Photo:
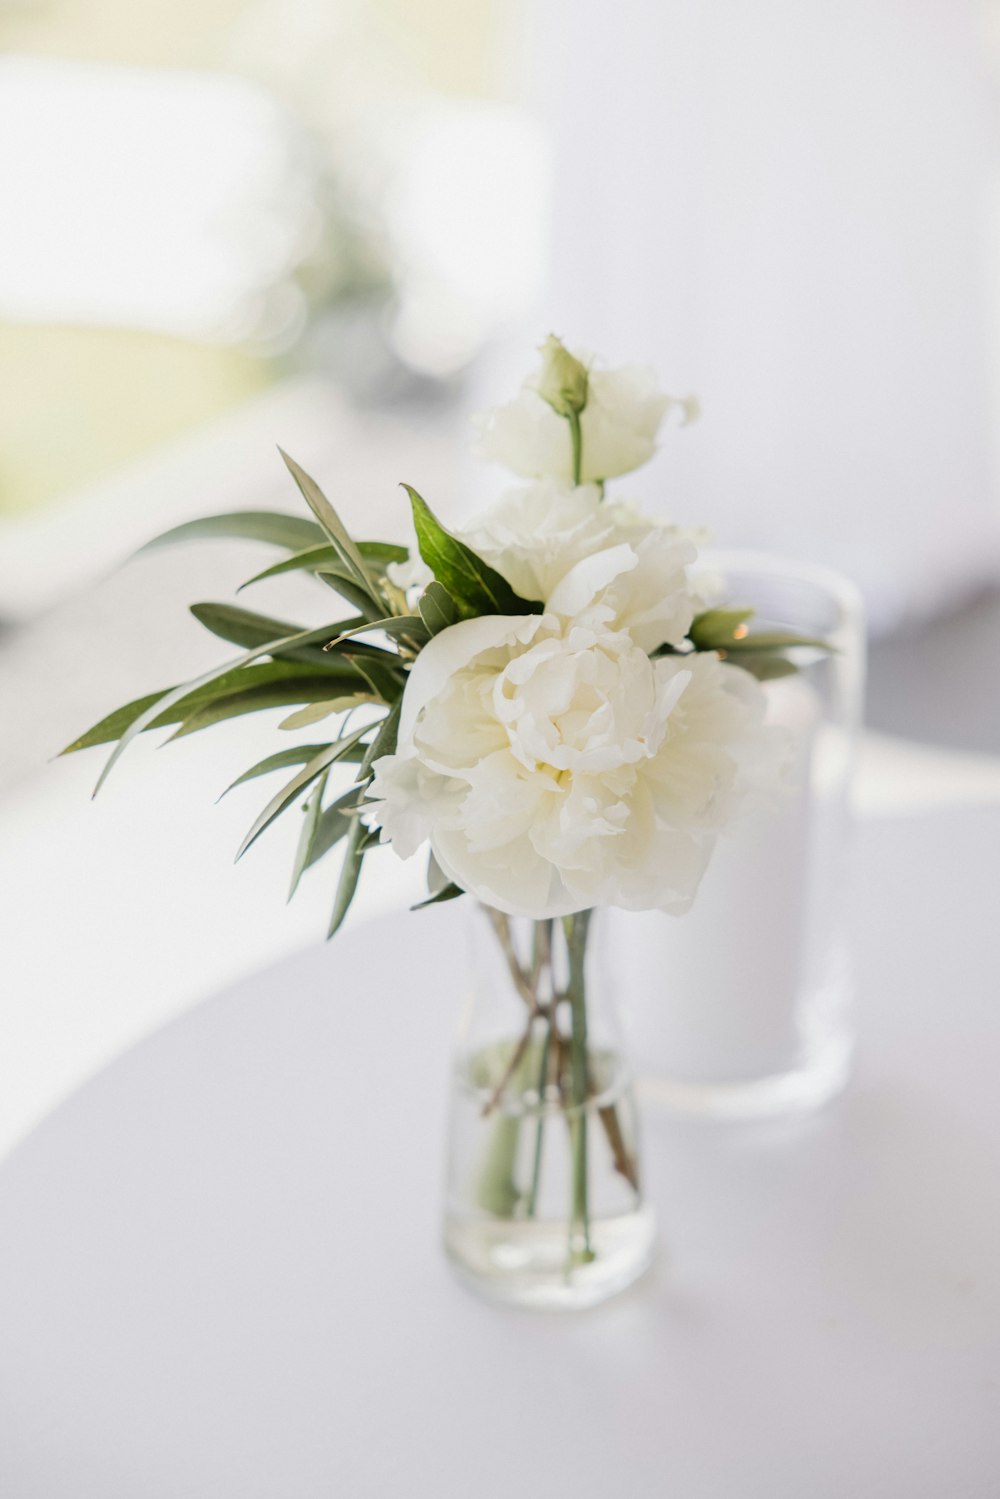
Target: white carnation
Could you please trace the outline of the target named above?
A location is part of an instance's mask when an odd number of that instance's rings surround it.
[[[590,369],[586,405],[581,413],[582,457],[581,481],[600,482],[634,470],[653,457],[659,426],[668,408],[678,405],[688,421],[696,414],[693,401],[678,400],[659,391],[654,371],[643,366],[627,366],[614,370]],[[537,376],[527,382],[514,401],[478,416],[479,439],[476,450],[479,456],[527,477],[551,477],[567,483],[573,480],[570,426],[537,391]]]
[[[685,637],[698,606],[685,570],[697,557],[691,539],[678,529],[651,521],[628,504],[602,501],[596,485],[569,486],[556,480],[542,480],[507,492],[462,533],[463,540],[509,582],[520,597],[549,603],[561,582],[580,562],[603,551],[627,546],[634,561],[619,553],[619,564],[603,601],[611,606],[606,619],[615,628],[628,630],[635,642],[650,653],[664,643],[678,646]]]
[[[401,856],[408,857],[426,840],[447,877],[497,909],[540,919],[599,905],[682,912],[693,900],[719,830],[730,818],[749,784],[747,772],[770,754],[761,688],[748,674],[709,655],[651,660],[627,632],[607,627],[608,604],[597,591],[575,618],[552,609],[540,616],[487,616],[459,623],[436,636],[419,655],[405,688],[397,753],[375,762],[372,819]],[[556,593],[575,603],[592,588],[596,557],[566,576]]]

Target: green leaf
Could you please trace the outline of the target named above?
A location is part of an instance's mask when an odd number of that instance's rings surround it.
[[[734,633],[752,617],[755,611],[751,608],[715,608],[703,612],[695,617],[689,632],[689,637],[697,650],[702,651],[729,648],[734,644]]]
[[[386,605],[383,599],[373,596],[343,569],[334,569],[328,565],[316,571],[315,576],[358,610],[362,618],[369,621],[381,617],[385,612]]]
[[[257,777],[298,764],[305,764],[330,747],[333,741],[320,744],[294,746],[271,755],[258,763],[242,774],[223,791],[218,799],[220,800],[236,787]]]
[[[733,642],[726,648],[732,652],[782,651],[799,647],[808,647],[829,651],[833,649],[829,642],[819,637],[806,636],[784,631],[761,631],[754,633],[749,633],[744,637]]]
[[[322,812],[306,867],[311,867],[344,837],[357,819],[359,801],[363,798],[365,786],[353,786]]]
[[[204,602],[190,606],[191,613],[210,632],[231,643],[250,648],[260,647],[256,654],[272,654],[303,662],[319,670],[338,670],[336,660],[322,650],[326,640],[339,634],[344,625],[350,626],[354,621],[336,621],[320,629],[305,631],[302,627],[224,603]],[[286,649],[283,644],[285,638],[294,638],[298,643]],[[273,651],[268,649],[269,642],[276,647]],[[299,637],[307,637],[304,645]]]
[[[465,894],[465,890],[453,883],[449,883],[439,891],[423,900],[410,908],[413,911],[424,909],[430,906],[452,900]]]
[[[374,598],[378,598],[378,590],[361,553],[344,526],[340,518],[315,481],[292,459],[279,447],[281,455],[307,503],[346,567],[356,578],[357,582]]]
[[[380,541],[360,541],[356,543],[358,550],[369,565],[382,569],[390,563],[405,563],[409,558],[409,549],[401,545]]]
[[[341,664],[341,669],[349,669],[343,664],[356,657],[376,662],[396,675],[401,683],[405,680],[406,669],[404,663],[397,653],[385,647],[361,639],[354,635],[344,641],[341,636],[335,636],[324,644],[323,651],[328,661]]]
[[[346,754],[369,729],[365,726],[346,738],[338,740],[319,753],[302,768],[268,803],[251,826],[236,855],[238,861],[260,835],[297,797],[304,788],[309,785],[331,765]]]
[[[64,748],[60,753],[64,755],[101,744],[117,740],[128,727],[145,712],[166,698],[173,689],[168,688],[141,697],[113,711]],[[175,718],[168,718],[166,722],[175,722],[184,715],[182,710]]]
[[[247,511],[221,514],[196,519],[177,526],[146,543],[140,550],[140,554],[161,546],[194,540],[218,538],[250,539],[288,548],[296,551],[323,541],[324,532],[316,523],[294,515],[268,511]]]
[[[352,650],[342,649],[338,657],[348,660],[366,680],[377,698],[388,706],[394,705],[401,696],[405,684],[403,676],[388,664],[394,659],[384,652],[373,654],[361,651],[361,643],[357,642]]]
[[[425,644],[429,637],[428,632],[421,617],[409,615],[393,615],[364,623],[344,631],[333,641],[326,646],[326,650],[335,649],[341,642],[371,631],[379,630],[393,638],[408,639],[419,645]]]
[[[282,720],[278,727],[283,730],[294,730],[311,725],[335,714],[345,712],[355,707],[375,701],[369,693],[354,693],[332,699],[324,699],[311,703]]]
[[[297,846],[288,898],[290,902],[297,889],[301,876],[308,864],[318,829],[319,821],[322,810],[322,801],[326,786],[329,772],[322,773],[306,803],[303,824]]]
[[[335,935],[345,918],[355,895],[366,850],[364,846],[369,832],[359,817],[351,819],[351,825],[347,832],[344,858],[335,894],[334,903],[327,935],[328,939]]]
[[[302,570],[316,572],[321,567],[338,563],[339,555],[335,549],[324,541],[320,544],[309,546],[276,563],[269,566],[242,583],[237,591],[241,591],[255,583],[290,572]]]
[[[460,615],[455,601],[444,585],[435,579],[425,589],[418,602],[418,611],[430,635],[435,635],[456,622]]]
[[[151,730],[179,723],[207,704],[230,694],[283,683],[315,681],[316,673],[314,666],[284,659],[226,670],[206,686],[192,691],[175,702],[174,706],[154,717],[146,726]],[[139,716],[178,689],[173,687],[146,695],[114,710],[61,752],[66,754],[118,739]],[[327,668],[322,674],[327,691],[336,690],[340,684]],[[357,681],[355,669],[343,662],[343,680],[346,686]],[[294,702],[299,699],[293,696],[281,700]],[[308,689],[301,700],[307,700]],[[257,711],[249,706],[244,711]]]
[[[774,680],[795,674],[800,670],[795,664],[780,654],[766,652],[758,654],[740,652],[729,656],[727,664],[747,671],[760,681]]]
[[[396,748],[402,703],[400,699],[390,710],[383,719],[376,735],[367,748],[361,763],[360,775],[364,777],[377,759],[385,755],[393,754]]]
[[[339,682],[328,674],[322,673],[314,676],[297,677],[223,694],[210,700],[185,717],[168,742],[202,730],[217,723],[249,713],[301,704],[313,705],[329,701],[330,692],[339,686],[346,691],[353,683],[347,678]]]
[[[331,569],[335,571],[341,555],[332,545],[325,542],[301,550],[256,574],[241,585],[240,590],[266,579],[295,571],[307,571],[316,573],[323,569]],[[389,563],[406,561],[409,554],[407,548],[383,542],[358,542],[358,550],[370,569],[381,573]]]
[[[301,632],[267,642],[258,649],[249,651],[242,656],[204,674],[200,677],[171,690],[140,713],[126,729],[99,776],[93,795],[97,794],[115,764],[135,737],[153,723],[158,713],[171,709],[188,694],[217,681],[228,672],[250,664],[262,656],[278,654],[285,650],[322,642],[328,636],[328,626],[317,630]]]
[[[348,632],[358,624],[356,619],[334,622],[323,629],[307,632],[310,636],[309,644],[274,653],[286,659],[300,661],[307,665],[343,678],[354,671],[348,658],[356,656],[370,657],[389,667],[393,667],[397,659],[392,653],[371,643],[359,641],[352,643],[350,652],[329,649],[331,642],[342,638],[346,626]],[[191,611],[199,621],[214,634],[233,643],[252,646],[274,640],[276,632],[293,632],[300,627],[230,605],[214,603],[191,605]],[[318,635],[326,636],[319,644],[312,638]]]
[[[461,615],[468,618],[486,614],[517,615],[542,612],[543,604],[524,600],[515,593],[506,580],[440,524],[418,492],[408,485],[404,485],[411,501],[415,529],[422,558],[453,599]]]

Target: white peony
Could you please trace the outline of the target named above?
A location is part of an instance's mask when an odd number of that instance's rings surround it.
[[[386,574],[389,582],[402,591],[407,598],[414,603],[419,596],[433,579],[433,573],[421,557],[419,552],[415,548],[404,563],[391,562],[386,565]]]
[[[614,370],[589,369],[587,402],[580,416],[582,440],[582,482],[599,482],[634,470],[653,457],[659,425],[670,406],[680,407],[686,421],[696,414],[693,401],[676,399],[659,391],[654,371],[645,367],[627,366]],[[477,417],[478,434],[477,455],[527,477],[551,477],[567,483],[573,481],[570,424],[538,393],[537,375],[527,382],[515,400]]]
[[[753,677],[711,655],[651,659],[626,631],[611,627],[607,575],[615,549],[589,559],[563,578],[545,615],[517,617],[486,616],[457,624],[436,636],[420,653],[405,688],[397,752],[376,761],[371,816],[400,857],[409,857],[427,840],[444,874],[464,889],[504,912],[542,919],[600,905],[683,912],[694,898],[717,832],[729,820],[757,770],[773,752],[771,732],[763,728],[764,697]]]
[[[603,501],[595,485],[569,486],[556,480],[541,480],[509,491],[460,533],[465,543],[504,577],[521,597],[548,603],[561,581],[580,561],[613,547],[628,546],[636,559],[630,567],[618,566],[615,576],[619,579],[606,599],[614,604],[609,620],[615,628],[628,630],[637,644],[650,653],[664,643],[680,646],[700,605],[687,580],[686,567],[695,560],[696,550],[689,537],[677,529],[651,521],[628,504]]]

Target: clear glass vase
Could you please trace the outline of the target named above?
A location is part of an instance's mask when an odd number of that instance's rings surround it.
[[[754,806],[720,837],[692,910],[680,919],[658,912],[609,912],[608,947],[628,1005],[626,1018],[644,1100],[683,1114],[720,1119],[750,1119],[815,1108],[841,1089],[849,1074],[853,1049],[851,968],[847,933],[851,781],[858,743],[864,678],[864,621],[858,590],[834,571],[762,554],[703,553],[724,600],[756,610],[752,629],[790,631],[827,640],[834,651],[797,650],[798,672],[763,682],[769,723],[782,727],[791,746],[790,774],[783,792]]]
[[[602,1301],[633,1282],[650,1263],[654,1220],[642,1197],[638,1126],[631,1074],[623,1054],[602,962],[602,913],[585,912],[562,920],[532,921],[476,906],[471,921],[472,984],[456,1054],[452,1089],[444,1244],[457,1273],[475,1289],[504,1301],[543,1308],[582,1308]]]

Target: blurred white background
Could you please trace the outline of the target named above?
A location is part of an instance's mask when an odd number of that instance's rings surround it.
[[[588,0],[184,0],[0,0],[0,940],[0,1146],[10,1143],[113,1052],[239,974],[319,935],[331,889],[321,865],[290,909],[281,907],[288,856],[275,829],[234,874],[229,856],[258,805],[252,786],[216,809],[212,801],[273,728],[267,714],[158,753],[140,745],[92,806],[99,751],[50,764],[61,746],[119,702],[190,676],[222,655],[185,612],[195,598],[225,598],[265,561],[259,547],[215,543],[124,561],[145,538],[185,518],[229,508],[297,507],[274,450],[279,442],[319,478],[356,531],[387,536],[405,523],[398,480],[414,481],[446,517],[498,482],[466,459],[468,413],[508,394],[550,328],[575,345],[655,364],[667,389],[700,394],[702,422],[668,437],[634,492],[682,522],[710,525],[719,544],[757,546],[838,566],[863,586],[875,629],[863,802],[867,814],[995,798],[1000,784],[1000,710],[990,684],[1000,644],[1000,6],[989,0],[638,0],[623,10]],[[265,584],[257,607],[309,617],[309,592]],[[364,891],[361,913],[404,898],[408,870]]]

